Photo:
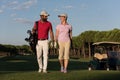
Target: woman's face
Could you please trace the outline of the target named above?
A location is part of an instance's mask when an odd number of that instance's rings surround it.
[[[62,16],[58,17],[60,18],[61,22],[66,21],[66,17]]]

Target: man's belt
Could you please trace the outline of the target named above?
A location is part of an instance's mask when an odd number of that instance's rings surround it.
[[[40,40],[49,40],[47,39],[37,39]]]

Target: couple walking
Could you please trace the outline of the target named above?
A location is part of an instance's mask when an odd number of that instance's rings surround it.
[[[46,11],[41,11],[40,16],[40,20],[36,21],[38,22],[37,25],[35,21],[32,31],[33,33],[37,31],[38,35],[38,41],[36,46],[37,58],[39,68],[38,72],[40,72],[47,73],[48,57],[48,35],[49,37],[49,34],[52,41],[56,40],[54,41],[58,42],[59,46],[59,57],[58,57],[60,64],[61,68],[60,66],[60,71],[66,73],[67,73],[67,68],[69,60],[69,55],[70,43],[72,42],[70,42],[72,38],[72,26],[67,23],[67,18],[68,18],[67,14],[64,14],[64,13],[57,16],[60,18],[60,25],[59,23],[56,27],[55,39],[54,36],[52,26],[51,22],[50,22],[47,20],[49,15]]]

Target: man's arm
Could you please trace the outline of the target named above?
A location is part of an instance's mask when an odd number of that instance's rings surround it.
[[[32,34],[36,33],[36,28],[33,27],[32,30]]]
[[[54,34],[52,29],[50,29],[50,37],[53,42],[54,40]]]
[[[37,20],[34,24],[33,28],[32,29],[32,34],[36,33],[38,26],[38,22]]]

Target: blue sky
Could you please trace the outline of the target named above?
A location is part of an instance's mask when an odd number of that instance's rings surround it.
[[[83,32],[87,30],[100,30],[98,31],[107,30],[111,30],[115,28],[120,28],[120,0],[0,0],[0,40],[0,44],[9,44],[20,45],[27,44],[24,40],[24,38],[28,37],[28,34],[25,32],[29,29],[32,29],[33,25],[36,20],[39,20],[39,15],[41,11],[42,10],[46,10],[50,15],[48,18],[48,20],[52,22],[54,32],[55,32],[55,28],[58,23],[59,25],[59,17],[58,19],[57,15],[63,13],[67,13],[68,15],[68,20],[69,24],[71,24],[73,28],[73,36],[76,36]]]

